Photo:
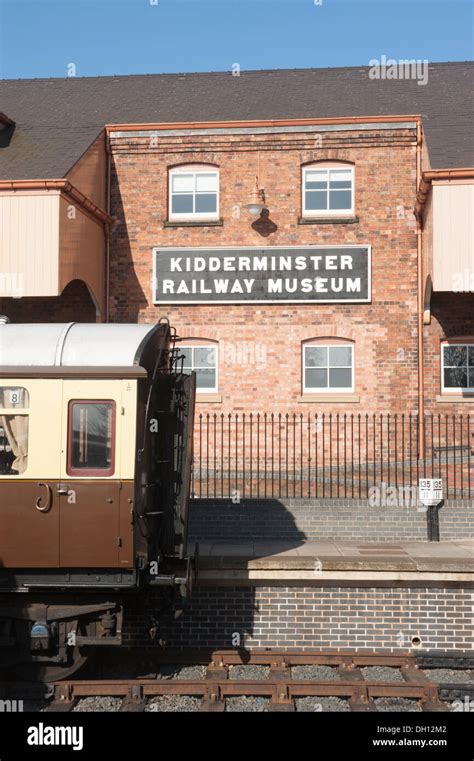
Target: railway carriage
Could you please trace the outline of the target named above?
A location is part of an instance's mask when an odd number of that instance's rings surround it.
[[[186,550],[194,404],[194,376],[180,372],[175,333],[165,320],[155,325],[101,324],[0,324],[0,666],[15,665],[15,672],[50,678],[72,674],[94,648],[122,644],[121,631],[125,606],[140,606],[148,613],[151,629],[155,630],[162,616],[178,611],[191,586],[192,568]],[[159,589],[160,605],[149,609],[147,591]]]

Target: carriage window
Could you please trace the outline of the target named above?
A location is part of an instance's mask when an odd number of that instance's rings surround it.
[[[115,401],[70,401],[69,406],[68,443],[68,464],[67,471],[69,475],[87,475],[110,476],[114,471],[115,415]]]
[[[29,393],[24,387],[0,387],[0,475],[14,476],[23,474],[27,470],[28,458],[28,415],[23,413],[29,406]],[[17,410],[21,410],[23,414],[17,414]]]

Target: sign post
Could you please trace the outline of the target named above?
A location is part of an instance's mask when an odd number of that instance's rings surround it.
[[[419,479],[419,499],[426,508],[427,512],[427,535],[428,541],[440,541],[438,508],[437,508],[443,500],[443,483],[442,479]]]

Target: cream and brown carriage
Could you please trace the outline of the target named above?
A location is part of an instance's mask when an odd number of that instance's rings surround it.
[[[38,664],[44,674],[73,668],[78,652],[89,646],[120,644],[124,594],[149,586],[159,587],[170,599],[188,584],[189,566],[185,554],[192,444],[194,377],[178,372],[174,334],[166,321],[156,325],[120,324],[0,324],[0,665],[3,652],[10,663],[14,652],[18,661]],[[150,562],[160,571],[150,576]]]

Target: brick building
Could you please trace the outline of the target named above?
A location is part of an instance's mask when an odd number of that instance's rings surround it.
[[[431,64],[426,86],[412,80],[377,81],[369,78],[367,68],[211,74],[10,81],[1,82],[0,215],[2,228],[0,312],[14,321],[154,321],[166,315],[181,335],[185,368],[198,371],[198,410],[201,414],[256,413],[468,413],[474,402],[474,262],[473,239],[474,159],[469,108],[474,68],[470,63]]]
[[[473,535],[474,371],[474,147],[472,138],[474,65],[468,63],[430,64],[427,81],[371,79],[367,68],[91,78],[0,82],[0,314],[16,322],[154,322],[165,315],[179,331],[184,368],[197,371],[198,388],[190,540],[201,546],[200,578],[188,612],[164,634],[177,647],[230,647],[235,632],[241,632],[243,646],[401,651],[417,643],[431,652],[472,648],[470,546],[461,544]],[[444,508],[418,509],[419,479],[443,477]],[[124,625],[124,642],[137,642],[149,624],[133,615]],[[421,544],[426,537],[445,541],[440,554]],[[393,485],[402,487],[395,501],[387,496]]]

